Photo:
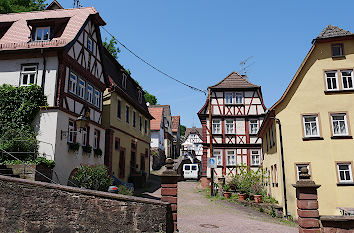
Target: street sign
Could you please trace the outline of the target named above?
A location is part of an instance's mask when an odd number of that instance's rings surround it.
[[[208,168],[217,168],[216,159],[217,158],[208,158],[207,165]]]

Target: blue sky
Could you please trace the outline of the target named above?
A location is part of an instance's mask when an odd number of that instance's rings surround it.
[[[248,57],[253,56],[250,62],[255,62],[248,70],[247,74],[251,82],[261,86],[266,107],[272,106],[283,93],[311,46],[311,41],[329,24],[354,32],[352,14],[349,9],[354,9],[354,1],[329,1],[325,0],[302,1],[252,1],[222,0],[218,1],[206,0],[151,0],[147,1],[139,0],[82,0],[81,5],[86,6],[93,6],[99,11],[101,16],[107,23],[106,28],[130,49],[151,63],[167,73],[198,88],[204,89],[218,82],[231,72],[240,70],[240,62]],[[201,125],[196,114],[203,105],[207,97],[201,93],[193,91],[163,76],[141,62],[123,48],[118,59],[120,63],[131,70],[133,77],[141,84],[144,89],[157,96],[159,104],[170,104],[173,115],[181,115],[181,122],[188,127]],[[73,0],[58,0],[66,8],[72,7]],[[103,37],[110,37],[102,31]]]

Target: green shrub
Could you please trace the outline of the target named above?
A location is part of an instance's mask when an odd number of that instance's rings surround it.
[[[103,153],[101,149],[99,148],[95,149],[94,150],[94,155],[98,157],[102,156]]]
[[[130,189],[128,188],[124,185],[120,185],[116,188],[118,188],[118,194],[127,195],[132,196],[134,192],[133,189]]]
[[[103,191],[107,191],[109,186],[112,185],[113,181],[111,177],[110,177],[106,168],[102,165],[94,165],[90,166],[86,165],[81,165],[78,169],[77,171],[72,178],[73,178],[73,180],[77,181],[80,187],[95,190]]]
[[[229,183],[228,183],[231,189],[233,189],[237,190],[242,193],[244,193],[248,195],[252,194],[257,195],[262,195],[264,194],[263,181],[264,175],[262,170],[258,169],[257,171],[253,171],[252,169],[248,169],[247,166],[243,166],[238,169],[240,169],[240,173],[233,176]]]
[[[91,153],[92,151],[92,146],[88,145],[84,146],[82,146],[82,150],[87,153]]]
[[[46,159],[47,158],[41,157],[39,157],[34,160],[28,160],[24,161],[16,160],[6,160],[1,162],[0,164],[8,165],[21,164],[26,164],[30,165],[33,164],[42,165],[47,167],[51,169],[53,169],[55,166],[55,161]]]
[[[74,152],[79,150],[80,146],[80,144],[76,142],[77,143],[74,143],[68,142],[69,148],[69,150],[74,151]]]

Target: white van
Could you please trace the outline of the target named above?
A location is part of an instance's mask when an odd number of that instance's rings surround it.
[[[184,164],[183,167],[183,173],[184,179],[194,179],[198,180],[199,178],[199,165],[197,164]]]

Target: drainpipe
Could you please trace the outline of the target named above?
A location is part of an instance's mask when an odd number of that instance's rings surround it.
[[[270,117],[271,119],[275,119],[279,126],[279,134],[281,150],[281,159],[282,171],[283,185],[284,203],[285,213],[285,217],[288,218],[287,198],[286,189],[285,177],[284,162],[284,152],[283,147],[282,132],[281,123],[280,119],[274,117]]]
[[[46,57],[45,57],[43,49],[41,49],[41,54],[43,58],[43,70],[41,83],[41,87],[44,93],[45,82],[46,70]]]

